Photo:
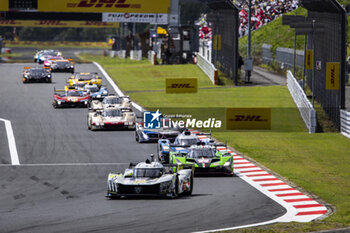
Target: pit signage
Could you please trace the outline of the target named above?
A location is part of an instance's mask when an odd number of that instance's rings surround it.
[[[326,67],[326,90],[339,90],[340,84],[339,74],[340,72],[340,63],[338,62],[327,62]]]

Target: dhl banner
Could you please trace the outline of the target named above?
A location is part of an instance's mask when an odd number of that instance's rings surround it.
[[[326,90],[339,90],[340,84],[339,73],[340,75],[340,63],[338,62],[327,62],[326,65]]]
[[[9,11],[9,0],[0,0],[0,11]]]
[[[198,82],[196,78],[190,79],[192,78],[186,78],[184,79],[166,79],[166,93],[196,93],[198,89]]]
[[[227,108],[226,111],[226,128],[230,130],[235,129],[271,129],[271,109],[269,108]]]
[[[51,27],[62,28],[66,27],[77,28],[117,28],[119,27],[119,23],[100,22],[96,21],[70,21],[50,20],[0,20],[0,27]]]
[[[94,12],[98,13],[102,12],[129,13],[169,13],[170,5],[170,0],[111,0],[49,0],[38,0],[38,11],[41,12]]]

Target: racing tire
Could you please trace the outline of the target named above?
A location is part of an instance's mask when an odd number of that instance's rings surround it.
[[[172,198],[174,199],[178,197],[178,190],[179,184],[178,186],[179,181],[178,176],[176,176],[175,187],[175,188],[172,194]]]
[[[46,82],[48,83],[52,83],[52,80],[51,79],[47,79]]]
[[[190,183],[190,189],[191,190],[187,191],[186,195],[191,196],[193,191],[193,177],[191,174]]]

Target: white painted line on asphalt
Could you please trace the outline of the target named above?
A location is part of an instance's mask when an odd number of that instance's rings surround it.
[[[125,95],[118,86],[117,86],[113,80],[104,69],[99,63],[95,62],[93,62],[94,66],[95,64],[101,72],[113,88],[118,95],[119,96],[125,96]],[[135,107],[138,111],[142,112],[145,110],[142,107],[134,102],[132,102],[133,107]]]
[[[46,164],[11,164],[0,164],[0,167],[7,167],[17,165],[22,167],[26,167],[45,166],[106,166],[110,165],[114,166],[119,165],[128,165],[131,163],[51,163],[53,164],[50,163]]]
[[[6,131],[8,140],[9,148],[11,159],[11,164],[14,165],[20,165],[20,164],[17,151],[14,134],[13,131],[12,126],[10,121],[5,119],[0,118],[0,121],[3,121],[5,124]]]

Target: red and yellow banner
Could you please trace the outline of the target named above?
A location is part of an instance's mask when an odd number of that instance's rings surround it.
[[[111,0],[49,0],[38,0],[38,11],[41,12],[94,12],[98,13],[103,12],[141,13],[169,13],[170,5],[170,0]]]
[[[66,27],[77,28],[117,28],[119,27],[119,23],[102,22],[94,21],[71,21],[51,20],[0,20],[0,27],[51,27],[62,28]]]

